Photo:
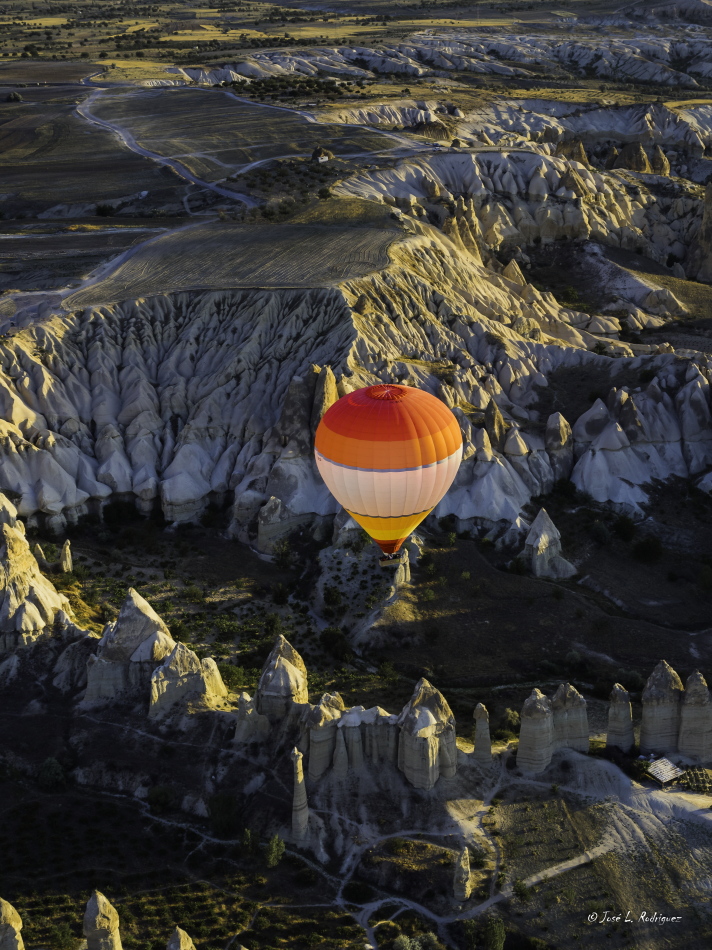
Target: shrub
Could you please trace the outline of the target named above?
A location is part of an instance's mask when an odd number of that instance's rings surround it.
[[[19,102],[23,101],[20,93],[13,91],[6,98],[5,102]]]
[[[235,691],[248,685],[248,677],[246,672],[242,667],[227,664],[218,664],[218,669],[225,685],[230,691]]]
[[[513,893],[516,898],[523,903],[527,903],[530,898],[529,890],[523,880],[518,879],[513,882]]]
[[[363,904],[367,903],[374,898],[374,892],[371,886],[364,882],[351,880],[344,888],[343,895],[345,900],[352,903]]]
[[[489,917],[485,923],[482,934],[482,947],[486,950],[503,950],[506,935],[503,923],[499,918],[493,917]]]
[[[113,206],[109,204],[97,204],[95,210],[95,214],[98,216],[113,216],[115,210]]]
[[[660,539],[653,535],[649,535],[637,541],[633,547],[633,556],[642,563],[651,564],[658,562],[662,556],[663,548]]]
[[[289,539],[283,538],[275,543],[273,550],[274,560],[278,567],[285,569],[290,567],[292,562],[292,551]]]
[[[166,786],[158,785],[149,789],[147,797],[147,801],[152,814],[161,814],[167,811],[173,803],[174,799],[174,794],[172,789]]]
[[[45,760],[41,765],[38,772],[38,782],[41,787],[47,790],[54,790],[63,787],[66,782],[66,777],[62,767],[56,758],[50,757]]]
[[[274,868],[279,864],[283,856],[285,849],[285,842],[276,834],[269,840],[266,851],[266,863],[269,868]]]
[[[51,927],[48,932],[49,942],[54,950],[76,950],[83,943],[73,933],[68,923],[64,923]]]
[[[518,732],[521,722],[520,714],[516,711],[510,708],[506,708],[502,718],[502,724],[505,729],[508,729],[514,732]]]
[[[594,541],[602,545],[609,545],[612,540],[612,535],[608,526],[603,522],[599,520],[595,520],[590,527],[589,532]]]
[[[430,587],[424,590],[422,597],[423,602],[430,602],[434,600],[436,596],[434,591]]]

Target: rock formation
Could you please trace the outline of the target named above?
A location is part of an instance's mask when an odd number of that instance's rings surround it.
[[[324,693],[319,702],[310,712],[306,721],[309,739],[309,758],[308,771],[309,779],[313,781],[318,780],[329,768],[332,763],[336,746],[337,728],[340,719],[345,709],[343,701],[338,693],[332,694]]]
[[[521,723],[516,765],[525,772],[538,773],[544,771],[550,763],[553,751],[554,737],[553,710],[546,696],[535,688],[524,704],[521,715]]]
[[[640,738],[640,753],[664,753],[676,750],[680,728],[680,710],[683,686],[678,675],[665,660],[661,660],[649,678],[642,694],[642,716]]]
[[[64,573],[71,573],[73,569],[73,562],[70,542],[67,538],[62,547],[60,557],[60,570]]]
[[[97,647],[96,656],[90,657],[87,666],[87,689],[80,705],[85,708],[120,699],[149,701],[152,675],[158,664],[171,654],[176,646],[166,625],[144,598],[131,588],[128,592],[116,620],[107,624]]]
[[[546,451],[549,457],[555,480],[568,479],[573,468],[574,460],[573,439],[570,425],[561,413],[557,412],[548,417],[545,438]]]
[[[119,915],[113,906],[102,893],[95,890],[87,904],[83,925],[83,932],[87,942],[87,950],[122,950],[122,944],[119,932]]]
[[[233,746],[237,747],[241,745],[264,740],[270,731],[270,724],[267,717],[258,713],[255,702],[246,691],[242,691],[238,697],[238,710],[235,717],[236,721],[235,733],[232,740]]]
[[[588,754],[590,742],[586,702],[582,695],[570,684],[561,684],[557,689],[552,698],[551,703],[553,714],[553,752],[564,747]]]
[[[440,777],[453,777],[457,768],[457,754],[454,716],[441,693],[426,680],[422,678],[416,686],[413,695],[397,720],[400,730],[398,750],[398,766],[410,783],[416,788],[431,789]]]
[[[533,523],[525,541],[525,556],[530,563],[532,572],[535,576],[559,579],[563,579],[573,576],[576,572],[576,568],[561,556],[560,534],[554,525],[546,510],[541,508]]]
[[[154,718],[163,714],[178,702],[191,695],[204,703],[213,704],[227,695],[227,691],[215,661],[209,657],[201,660],[197,655],[182,643],[177,643],[173,650],[151,676],[149,718]]]
[[[709,762],[712,757],[712,704],[706,680],[699,671],[695,671],[687,679],[681,710],[678,750],[682,755],[703,762]]]
[[[455,862],[453,886],[454,897],[456,901],[463,902],[469,898],[472,890],[470,866],[470,857],[468,848],[464,847],[462,851],[458,856]]]
[[[6,901],[0,898],[0,950],[24,950],[24,943],[21,934],[23,924],[20,916],[13,906]]]
[[[651,161],[652,172],[657,175],[669,177],[671,168],[670,163],[662,149],[656,144],[653,150],[653,155]]]
[[[701,225],[689,255],[689,267],[687,261],[685,268],[689,277],[708,283],[712,283],[712,182],[708,182],[706,187]]]
[[[646,153],[640,142],[632,142],[625,145],[621,151],[615,162],[614,168],[623,168],[644,173],[651,173],[652,169]]]
[[[309,811],[303,771],[303,755],[295,746],[291,754],[293,766],[293,783],[292,828],[292,835],[296,841],[301,841],[307,833],[309,820]]]
[[[283,719],[293,704],[308,702],[307,670],[301,656],[282,635],[279,635],[262,671],[256,694],[256,706],[259,713],[267,716],[270,721]]]
[[[17,648],[30,645],[51,628],[58,612],[62,611],[71,616],[71,608],[66,597],[58,593],[54,587],[42,574],[26,539],[24,525],[17,515],[17,509],[4,495],[0,494],[0,654],[13,651]]]
[[[168,942],[166,950],[196,950],[194,943],[188,934],[177,926]]]
[[[617,748],[624,752],[629,752],[632,748],[635,741],[632,716],[632,709],[628,692],[619,684],[615,684],[610,695],[610,703],[608,713],[607,746]]]
[[[473,714],[475,722],[474,737],[474,760],[482,764],[486,764],[490,763],[492,759],[490,730],[489,725],[489,715],[487,709],[482,703],[478,703]]]

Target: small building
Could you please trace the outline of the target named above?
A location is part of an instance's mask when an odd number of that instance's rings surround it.
[[[647,770],[649,775],[659,783],[661,788],[677,780],[685,774],[685,771],[676,766],[665,757],[649,763]]]

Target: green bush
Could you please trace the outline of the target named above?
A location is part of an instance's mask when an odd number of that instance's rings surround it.
[[[489,917],[486,921],[482,933],[482,944],[483,950],[503,950],[506,935],[503,923],[498,917]]]
[[[81,945],[82,941],[74,935],[68,923],[64,923],[50,927],[48,933],[49,941],[53,950],[75,950]]]
[[[523,880],[518,879],[513,882],[513,893],[516,898],[523,903],[528,903],[530,896],[529,890]]]
[[[276,834],[268,841],[266,852],[266,863],[269,868],[274,868],[279,864],[283,856],[285,849],[285,842]]]
[[[220,673],[224,683],[229,690],[234,692],[247,686],[249,681],[246,671],[241,667],[230,664],[217,664]]]

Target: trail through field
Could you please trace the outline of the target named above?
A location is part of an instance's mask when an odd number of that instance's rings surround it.
[[[217,184],[211,183],[199,178],[189,171],[183,164],[172,158],[162,156],[138,144],[131,132],[115,123],[96,117],[91,110],[93,103],[107,91],[103,89],[97,89],[82,103],[77,106],[77,113],[88,122],[113,133],[118,136],[123,144],[129,149],[135,153],[169,167],[182,178],[192,184],[208,189],[221,196],[232,200],[236,200],[249,207],[254,207],[259,203],[248,195],[242,194],[230,189],[222,188]]]

